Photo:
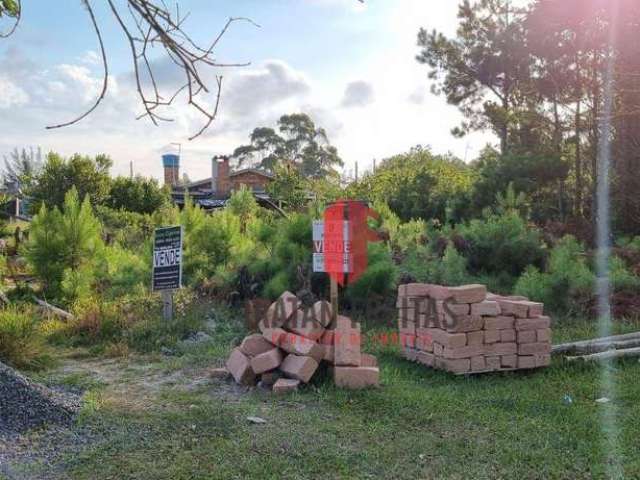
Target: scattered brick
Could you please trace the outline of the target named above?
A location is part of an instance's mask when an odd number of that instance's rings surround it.
[[[313,357],[316,361],[320,361],[324,356],[324,349],[318,343],[307,338],[293,333],[287,333],[279,338],[278,346],[288,353],[301,356],[308,356]]]
[[[273,348],[270,351],[257,355],[251,359],[251,367],[255,374],[259,374],[275,369],[279,367],[283,360],[283,355],[279,348]]]
[[[292,292],[285,291],[268,309],[266,315],[266,324],[267,328],[275,328],[282,327],[289,318],[298,310],[300,303],[297,297]]]
[[[527,318],[529,310],[528,302],[521,301],[507,300],[499,299],[501,300],[497,300],[501,309],[502,315],[512,315],[518,318]]]
[[[278,379],[282,378],[283,373],[279,370],[273,370],[266,372],[262,373],[261,378],[261,380],[264,385],[271,386],[275,384]]]
[[[300,383],[300,380],[293,379],[279,378],[273,385],[273,392],[276,394],[284,394],[292,392],[297,390]]]
[[[307,356],[298,356],[300,355],[288,354],[280,366],[281,371],[283,372],[285,376],[299,380],[304,383],[308,383],[311,378],[317,369],[319,364],[314,358]]]
[[[326,328],[330,325],[332,317],[332,307],[330,302],[324,301],[318,301],[312,306],[311,310],[312,318],[322,326]]]
[[[351,367],[337,366],[333,367],[334,381],[336,385],[341,388],[352,389],[361,389],[379,385],[379,367]]]
[[[251,367],[249,358],[239,348],[235,348],[227,360],[226,365],[227,370],[229,371],[237,383],[244,385],[254,385],[256,381],[256,377]]]
[[[289,319],[285,324],[285,329],[309,339],[316,341],[323,335],[325,328],[313,318],[311,311],[307,310],[307,314],[301,310],[297,310]]]
[[[376,357],[375,356],[370,354],[362,353],[361,356],[361,366],[364,367],[376,367],[378,366],[378,362]]]
[[[334,363],[340,366],[359,366],[361,362],[361,333],[359,324],[352,325],[351,319],[344,316],[338,316],[335,332],[335,340]],[[415,335],[413,341],[415,346]]]
[[[239,347],[244,354],[251,357],[267,352],[273,349],[274,345],[269,341],[265,339],[263,335],[259,334],[253,334],[244,338]]]

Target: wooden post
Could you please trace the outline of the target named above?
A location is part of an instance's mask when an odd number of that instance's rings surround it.
[[[162,290],[163,310],[163,319],[166,321],[172,321],[173,317],[173,294],[172,290]]]
[[[334,278],[330,276],[330,299],[332,308],[332,312],[331,325],[335,327],[337,323],[338,309],[338,286],[337,282]]]

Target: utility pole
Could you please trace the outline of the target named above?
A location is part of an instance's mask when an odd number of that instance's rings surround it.
[[[132,180],[134,175],[133,172],[133,161],[130,161],[130,177]]]
[[[358,180],[358,163],[356,160],[355,165],[355,181],[357,184]]]

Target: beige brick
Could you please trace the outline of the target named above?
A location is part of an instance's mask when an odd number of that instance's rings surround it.
[[[535,343],[537,339],[537,334],[536,330],[520,330],[522,331],[517,331],[517,342],[521,344],[530,343]]]
[[[428,293],[429,297],[435,300],[445,300],[451,298],[452,294],[449,288],[444,286],[431,284],[428,287]]]
[[[399,296],[396,302],[396,306],[399,310],[403,310],[412,309],[419,312],[422,311],[426,311],[427,303],[426,297],[409,297]]]
[[[332,316],[332,308],[331,303],[323,300],[314,303],[311,308],[311,312],[312,318],[322,326],[326,328],[330,325]]]
[[[425,297],[429,295],[429,285],[420,283],[410,283],[408,284],[400,285],[398,291],[398,295],[402,297]]]
[[[551,329],[547,328],[548,329],[541,329],[537,330],[537,341],[540,342],[551,342]]]
[[[251,357],[264,353],[273,349],[274,345],[270,342],[265,339],[262,334],[253,334],[244,338],[239,348],[240,348],[243,353],[248,356]]]
[[[518,319],[516,322],[516,330],[538,330],[543,329],[550,328],[550,317],[542,316],[534,319]]]
[[[293,379],[279,378],[273,385],[273,390],[272,388],[273,393],[278,394],[284,394],[292,392],[297,390],[300,383],[300,380]]]
[[[431,353],[426,352],[422,351],[417,352],[417,361],[422,364],[433,368],[435,356]]]
[[[501,359],[501,366],[504,368],[517,368],[518,366],[518,356],[516,355],[504,355],[500,357]]]
[[[262,330],[263,334],[263,338],[273,345],[278,346],[281,342],[284,337],[290,334],[281,328],[266,328]]]
[[[460,304],[456,304],[449,300],[445,301],[436,301],[436,312],[443,315],[447,317],[456,317],[462,315],[469,315],[471,311],[470,305],[466,303]]]
[[[501,339],[501,335],[500,330],[484,330],[484,343],[487,344],[493,344],[499,342]]]
[[[491,301],[485,300],[485,301],[478,303],[471,304],[471,315],[490,316],[496,316],[500,315],[501,311],[499,304],[495,301]]]
[[[466,373],[470,371],[470,359],[453,359],[437,358],[435,360],[437,368],[440,368],[452,373],[458,373],[456,374]]]
[[[487,290],[485,285],[473,284],[457,287],[449,287],[449,291],[451,294],[454,302],[459,304],[464,303],[478,303],[484,301],[486,298]]]
[[[475,356],[477,357],[472,357],[470,363],[470,367],[471,371],[476,372],[478,372],[486,370],[486,366],[485,357],[483,356]]]
[[[361,333],[359,324],[352,325],[351,319],[347,317],[339,315],[337,321],[335,332],[335,341],[334,364],[341,366],[359,366],[361,361]]]
[[[376,367],[346,367],[336,366],[334,369],[334,381],[337,387],[349,389],[361,389],[379,385],[379,369]]]
[[[251,367],[255,374],[259,374],[275,369],[279,367],[283,360],[283,355],[280,349],[276,347],[269,351],[255,356],[256,357],[251,358]]]
[[[521,302],[525,304],[528,306],[528,312],[527,317],[530,318],[535,318],[543,315],[544,304],[537,302],[525,301]]]
[[[496,370],[500,370],[501,368],[501,356],[487,356],[485,358],[487,370],[495,371]]]
[[[325,329],[322,325],[313,318],[310,309],[306,313],[301,310],[298,310],[288,319],[284,326],[285,329],[291,332],[295,333],[311,340],[316,341],[322,337]]]
[[[518,318],[527,318],[529,310],[529,302],[509,300],[498,300],[501,309],[502,315],[512,315]]]
[[[286,290],[268,309],[266,315],[266,324],[267,328],[275,328],[282,327],[289,318],[297,311],[300,306],[300,303],[297,297],[292,293]]]
[[[433,352],[433,339],[431,335],[417,335],[415,345],[418,350],[426,352]]]
[[[485,355],[507,355],[516,354],[518,351],[518,345],[515,343],[497,343],[490,345],[485,345]]]
[[[436,342],[434,342],[433,347],[433,351],[434,355],[438,357],[442,357],[444,353],[445,347],[442,345]]]
[[[518,354],[526,356],[529,355],[543,355],[551,353],[551,347],[550,343],[529,343],[527,344],[520,344],[518,348]]]
[[[308,383],[317,369],[318,367],[318,362],[312,357],[289,354],[281,364],[280,369],[284,374],[285,376],[299,380],[304,383]]]
[[[536,368],[537,367],[545,367],[550,365],[551,363],[551,355],[549,354],[544,354],[542,355],[535,355]]]
[[[402,347],[406,347],[414,349],[416,347],[416,343],[417,337],[414,335],[401,334],[399,336],[399,342],[401,346]]]
[[[536,368],[536,357],[534,356],[519,356],[518,359],[518,368],[521,369],[529,369]]]
[[[378,366],[378,362],[376,357],[375,356],[370,354],[362,353],[361,356],[361,366],[364,367],[376,367]]]
[[[514,329],[515,320],[513,316],[506,316],[502,315],[497,317],[485,317],[484,328],[486,330],[495,330]]]
[[[335,347],[334,345],[330,345],[320,344],[320,346],[323,351],[323,355],[322,360],[323,360],[331,364],[334,364],[335,360]]]
[[[323,345],[329,345],[333,346],[335,341],[335,330],[331,329],[327,329],[329,330],[325,330],[322,336],[317,342]]]
[[[399,325],[402,325],[408,322],[413,323],[417,323],[419,316],[418,311],[414,308],[407,308],[405,309],[399,309],[398,322]]]
[[[249,357],[243,354],[240,348],[235,348],[227,360],[226,365],[227,370],[229,371],[237,383],[244,385],[254,385],[256,381],[256,377],[251,367]]]
[[[407,321],[405,322],[401,321],[399,325],[399,332],[402,334],[415,336],[416,334],[416,324],[413,322]]]
[[[426,335],[431,337],[433,341],[438,343],[442,345],[447,348],[457,348],[466,346],[467,341],[467,337],[465,333],[450,333],[443,330],[437,329],[428,329]]]
[[[504,330],[499,330],[500,334],[500,341],[504,343],[509,343],[516,342],[517,335],[516,334],[516,330],[514,329],[506,329]]]
[[[479,346],[484,344],[485,333],[487,332],[481,330],[480,331],[470,332],[466,334],[467,340],[467,345],[470,346]]]
[[[455,322],[447,324],[447,331],[451,332],[460,333],[467,333],[473,331],[482,330],[484,326],[484,318],[480,316],[468,315],[470,316],[460,316],[455,319]]]
[[[285,335],[281,336],[278,345],[281,348],[287,353],[302,356],[309,356],[314,358],[318,362],[323,359],[325,351],[318,343],[307,338],[293,333],[286,333]]]
[[[485,348],[482,344],[478,346],[469,346],[458,348],[445,348],[443,354],[444,358],[453,359],[471,358],[471,357],[483,355],[485,352]]]
[[[263,384],[268,386],[269,385],[274,385],[278,379],[282,378],[283,373],[279,370],[273,370],[266,372],[262,373],[260,379]]]

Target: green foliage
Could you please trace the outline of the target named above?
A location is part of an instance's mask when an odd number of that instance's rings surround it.
[[[151,214],[160,208],[166,205],[170,202],[170,192],[168,187],[160,187],[157,180],[138,176],[133,178],[120,176],[114,179],[111,184],[109,194],[106,200],[106,205],[111,208],[117,210],[123,210],[145,214]]]
[[[365,175],[359,183],[351,186],[347,191],[348,197],[365,199],[375,202],[386,202],[394,213],[404,221],[418,218],[425,219],[437,218],[441,221],[456,220],[463,217],[467,208],[474,179],[474,172],[460,161],[449,157],[435,156],[427,149],[417,148],[408,153],[396,156],[384,161],[374,174]]]
[[[523,218],[528,218],[529,205],[525,192],[516,193],[513,182],[510,182],[505,193],[503,194],[499,192],[496,195],[496,213],[500,215],[513,213],[517,214]]]
[[[20,10],[20,5],[17,0],[0,0],[0,18],[3,16],[15,17],[19,14]]]
[[[32,147],[27,151],[26,149],[18,150],[16,147],[9,155],[4,157],[5,168],[3,174],[3,181],[6,186],[13,185],[18,185],[24,189],[28,189],[31,185],[36,175],[41,171],[43,163],[42,160],[42,153],[40,147],[35,151]]]
[[[459,231],[468,244],[466,253],[469,260],[469,268],[472,273],[477,274],[483,273],[494,274],[505,273],[517,278],[529,265],[541,266],[545,255],[539,231],[534,227],[529,226],[518,214],[512,212],[501,215],[490,215],[486,218],[473,220],[467,224],[460,227]]]
[[[126,248],[136,251],[146,247],[144,245],[152,240],[154,229],[157,225],[164,225],[173,224],[177,222],[164,223],[163,221],[158,221],[153,217],[160,215],[160,211],[156,212],[153,216],[124,210],[115,210],[105,206],[99,206],[94,209],[97,217],[102,224],[108,243],[117,243]]]
[[[467,261],[465,257],[457,251],[453,245],[448,244],[442,257],[433,252],[429,246],[421,246],[408,252],[400,267],[402,272],[419,282],[430,283],[455,286],[470,283],[472,279],[467,270]]]
[[[0,310],[0,360],[16,368],[37,368],[42,367],[47,358],[45,354],[44,341],[35,312],[29,309],[25,310],[20,310],[14,307]]]
[[[227,207],[231,213],[239,218],[241,232],[245,234],[248,222],[255,216],[259,208],[259,207],[251,190],[244,185],[241,185],[241,188],[237,191],[233,192],[228,202]]]
[[[392,260],[390,252],[387,246],[382,243],[371,243],[368,247],[368,268],[356,282],[348,286],[346,293],[352,304],[358,306],[365,306],[377,298],[383,300],[392,295],[397,287],[398,269]]]
[[[274,172],[277,166],[291,165],[295,167],[304,178],[318,178],[337,175],[335,167],[343,165],[336,148],[330,145],[326,131],[322,128],[318,128],[307,114],[302,113],[282,116],[278,121],[278,134],[274,129],[266,127],[255,128],[250,137],[251,143],[237,148],[232,156],[237,159],[239,164],[260,162],[260,167]]]
[[[94,215],[88,197],[81,203],[77,192],[73,187],[66,195],[62,211],[55,207],[50,211],[43,205],[39,214],[35,216],[30,229],[30,236],[26,252],[27,259],[38,276],[43,281],[47,293],[55,298],[64,299],[68,304],[91,291],[95,278],[95,267],[104,247],[101,237],[101,225]]]
[[[277,165],[274,169],[274,179],[267,187],[267,191],[273,199],[284,204],[288,208],[294,210],[299,210],[304,206],[307,200],[307,183],[303,177],[297,169],[286,166],[281,166]]]
[[[551,251],[546,272],[541,272],[538,268],[529,267],[519,279],[515,287],[516,294],[523,295],[533,300],[543,302],[552,312],[585,313],[585,309],[592,295],[595,278],[587,263],[584,247],[573,236],[566,236]]]
[[[35,175],[33,185],[27,190],[33,201],[33,206],[38,210],[43,203],[50,207],[62,207],[66,193],[74,187],[80,198],[88,197],[92,205],[104,204],[108,197],[111,184],[111,178],[108,173],[113,161],[105,155],[98,155],[93,159],[86,156],[74,155],[67,160],[55,153],[49,153],[41,171]]]

